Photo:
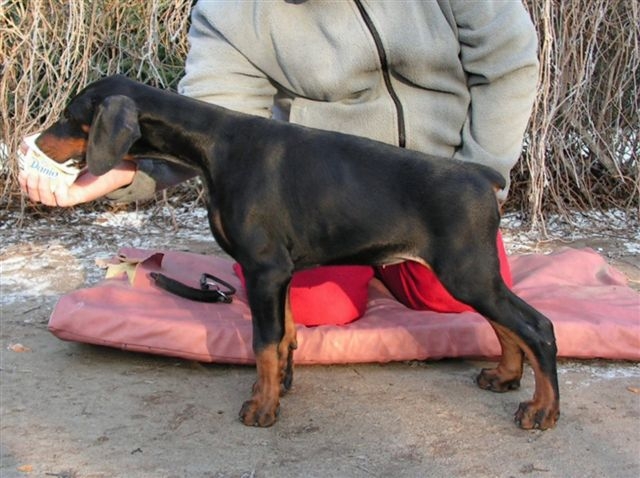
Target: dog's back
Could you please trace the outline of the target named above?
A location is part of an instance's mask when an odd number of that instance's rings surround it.
[[[278,235],[282,243],[290,242],[289,237],[296,237],[291,252],[298,269],[322,263],[387,263],[422,254],[430,247],[424,240],[438,236],[438,231],[425,229],[434,225],[443,228],[460,223],[453,219],[464,217],[497,229],[499,218],[495,190],[505,186],[504,178],[497,172],[485,166],[432,156],[349,135],[326,132],[259,118],[237,117],[230,125],[229,143],[221,147],[226,153],[225,177],[213,178],[212,194],[221,198],[233,196],[238,204],[252,205],[261,204],[260,217],[268,217],[273,229],[268,233]],[[247,233],[255,230],[255,211],[236,206],[233,223],[242,222]],[[242,191],[226,189],[235,182],[228,174],[242,178],[245,187]]]

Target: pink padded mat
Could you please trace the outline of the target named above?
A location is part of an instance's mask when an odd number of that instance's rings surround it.
[[[247,364],[255,362],[251,347],[251,322],[246,297],[229,259],[178,252],[123,249],[119,255],[140,261],[132,284],[123,276],[106,280],[93,287],[76,291],[61,297],[49,321],[49,330],[61,339],[184,358],[198,361]],[[510,258],[515,292],[550,318],[554,324],[560,357],[640,360],[640,294],[628,287],[626,278],[592,250],[564,249],[549,255],[524,255]],[[297,364],[324,364],[434,359],[448,357],[497,357],[500,353],[499,344],[487,322],[476,313],[446,314],[410,310],[395,300],[382,284],[375,279],[370,282],[368,308],[363,318],[344,326],[298,327],[298,348],[294,357]],[[172,277],[195,286],[202,272],[209,272],[236,286],[239,291],[231,304],[204,304],[178,298],[156,288],[148,279],[148,272],[159,270]]]

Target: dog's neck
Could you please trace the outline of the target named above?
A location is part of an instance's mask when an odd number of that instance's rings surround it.
[[[224,149],[224,143],[235,141],[236,125],[254,117],[228,110],[224,108],[174,94],[167,94],[167,101],[156,101],[148,108],[138,117],[144,139],[136,144],[132,152],[138,156],[148,155],[174,158],[178,162],[204,171],[211,170],[212,149]],[[181,129],[176,129],[176,124],[182,125]],[[205,123],[202,118],[208,118]]]

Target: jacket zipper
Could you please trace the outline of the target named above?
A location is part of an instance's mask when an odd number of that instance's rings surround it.
[[[387,56],[384,50],[381,38],[374,25],[369,15],[364,8],[360,0],[354,0],[357,7],[374,41],[381,66],[385,86],[395,106],[396,111],[398,134],[398,145],[404,149],[406,146],[406,130],[403,109],[402,105],[392,85]]]

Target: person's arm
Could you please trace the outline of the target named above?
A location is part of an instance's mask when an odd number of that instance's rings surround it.
[[[494,1],[472,2],[464,0],[451,2],[459,34],[461,60],[468,77],[471,101],[467,119],[462,132],[462,144],[456,155],[458,159],[483,163],[499,171],[509,180],[509,173],[521,154],[522,141],[535,98],[538,78],[537,39],[536,31],[527,12],[519,1]],[[508,186],[498,197],[504,201],[508,191]]]
[[[236,111],[263,117],[270,117],[277,90],[265,74],[249,61],[228,39],[219,29],[223,28],[234,32],[234,36],[242,34],[236,30],[252,28],[253,17],[252,2],[221,4],[217,2],[199,2],[193,7],[189,35],[190,47],[185,66],[185,74],[178,87],[178,93]]]
[[[18,179],[22,192],[34,202],[38,202],[48,206],[68,207],[94,200],[104,196],[113,191],[131,184],[136,173],[136,165],[130,161],[122,161],[119,165],[104,175],[97,177],[86,171],[80,174],[74,183],[69,186],[60,183],[53,190],[49,177],[32,172],[20,171]]]
[[[141,158],[134,161],[135,167],[135,173],[130,182],[121,187],[104,194],[106,198],[117,203],[126,203],[151,198],[155,193],[193,178],[199,173],[196,170],[186,166],[162,160],[158,160],[146,158]],[[123,163],[130,163],[133,161],[123,161]]]

